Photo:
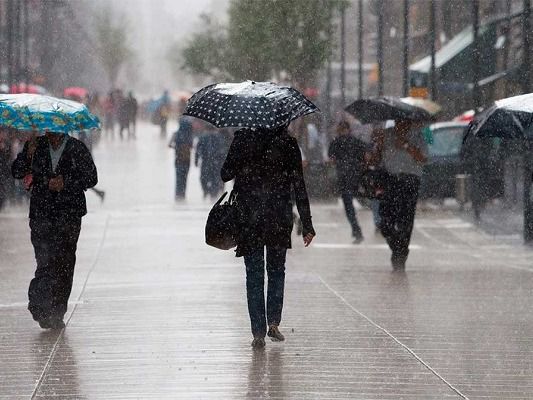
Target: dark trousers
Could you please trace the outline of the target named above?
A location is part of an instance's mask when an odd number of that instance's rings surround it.
[[[220,169],[215,166],[208,165],[206,166],[202,166],[201,171],[200,179],[202,188],[205,196],[209,195],[213,197],[217,196],[223,188],[223,183],[220,177]]]
[[[341,196],[344,206],[347,218],[350,224],[352,231],[352,236],[356,238],[362,238],[362,232],[356,216],[356,211],[353,204],[354,195],[348,192],[343,192]]]
[[[180,163],[175,163],[176,175],[176,185],[175,196],[178,198],[184,198],[186,191],[187,180],[190,164],[188,163]]]
[[[403,262],[407,259],[416,210],[420,180],[416,175],[391,175],[383,199],[380,200],[379,211],[381,221],[380,224],[380,229],[392,252],[393,261],[399,261]]]
[[[279,325],[282,314],[284,292],[286,248],[278,248],[266,247],[266,267],[268,278],[266,306],[265,305],[264,284],[265,266],[264,247],[253,250],[249,255],[244,256],[244,260],[246,268],[246,282],[248,307],[251,323],[251,329],[254,336],[265,337],[267,330],[267,325]]]
[[[30,284],[28,293],[29,297],[29,309],[34,319],[38,321],[49,318],[62,319],[67,310],[68,302],[72,287],[76,255],[77,244],[81,227],[81,218],[66,221],[60,221],[44,219],[30,219],[31,241],[34,248],[37,265],[35,275]]]

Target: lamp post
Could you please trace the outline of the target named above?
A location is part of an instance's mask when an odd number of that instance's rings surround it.
[[[431,56],[430,73],[430,95],[432,100],[436,100],[437,96],[437,91],[436,68],[436,49],[435,45],[436,39],[436,7],[435,0],[430,0],[429,7],[430,5],[430,11],[429,15],[430,21],[430,52]]]
[[[364,57],[363,38],[363,0],[359,0],[358,3],[358,53],[359,51],[358,58],[358,97],[360,100],[363,96],[363,61]]]
[[[479,66],[480,58],[479,27],[479,0],[472,0],[472,7],[471,11],[472,15],[473,37],[473,56],[471,62],[473,84],[472,95],[472,102],[476,110],[481,104],[481,100],[479,90]]]
[[[532,173],[533,169],[531,164],[532,148],[531,140],[527,140],[524,161],[524,219],[524,242],[529,244],[533,242],[533,202],[531,190],[532,190]],[[530,72],[530,34],[531,0],[523,0],[522,25],[523,54],[522,67],[522,89],[523,93],[529,93],[531,81]]]
[[[403,11],[404,16],[403,31],[403,96],[405,97],[409,95],[409,0],[404,0]]]
[[[343,5],[340,11],[340,33],[341,37],[340,50],[340,61],[341,66],[340,77],[340,88],[341,106],[344,107],[346,102],[345,96],[346,76],[346,29],[345,24],[346,10]]]
[[[378,16],[378,24],[377,50],[377,54],[378,76],[378,95],[381,96],[384,94],[384,78],[383,73],[384,69],[383,66],[384,62],[383,53],[383,27],[384,22],[383,13],[384,13],[383,0],[377,0]]]

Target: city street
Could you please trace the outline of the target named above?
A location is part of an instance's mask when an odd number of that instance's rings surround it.
[[[375,235],[370,211],[359,211],[366,241],[353,246],[341,203],[311,204],[317,237],[307,250],[295,233],[287,262],[285,306],[281,328],[287,339],[283,344],[268,341],[264,351],[252,351],[245,290],[245,272],[242,260],[231,251],[224,252],[204,245],[203,227],[212,202],[202,198],[197,168],[191,168],[186,202],[174,203],[174,153],[153,125],[141,123],[136,141],[103,138],[93,151],[99,174],[98,188],[107,191],[104,204],[92,191],[87,192],[89,214],[85,217],[78,246],[75,281],[63,332],[42,331],[27,310],[27,287],[35,267],[27,220],[27,207],[10,208],[0,214],[0,399],[256,399],[532,399],[533,395],[533,254],[516,235],[488,235],[450,210],[430,210],[418,212],[406,273],[391,271],[389,251],[382,237]]]

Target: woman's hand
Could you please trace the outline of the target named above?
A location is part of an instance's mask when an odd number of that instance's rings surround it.
[[[308,247],[311,243],[313,239],[316,236],[312,233],[309,233],[303,237],[303,240],[305,247]]]

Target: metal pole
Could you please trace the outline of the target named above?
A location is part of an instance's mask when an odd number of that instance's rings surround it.
[[[432,100],[436,100],[437,96],[437,90],[436,67],[436,49],[435,45],[436,39],[436,7],[435,0],[430,0],[430,11],[429,15],[430,19],[430,52],[431,56],[430,75],[430,96]]]
[[[377,0],[378,10],[378,20],[377,54],[378,76],[378,95],[383,97],[384,91],[384,78],[383,73],[384,69],[383,66],[384,62],[383,53],[383,36],[384,20],[383,15],[384,9],[383,4],[383,0]]]
[[[479,84],[478,84],[480,75],[479,70],[480,54],[479,31],[479,0],[472,0],[472,9],[471,9],[473,25],[473,56],[471,62],[472,73],[473,81],[472,98],[474,106],[477,109],[481,104],[481,100],[479,90]]]
[[[331,122],[331,108],[332,104],[331,93],[332,70],[331,63],[331,55],[328,59],[327,63],[326,78],[326,97],[325,101],[326,105],[326,117],[327,125],[329,128],[329,126]]]
[[[512,0],[506,0],[506,5],[505,10],[506,14],[505,35],[505,41],[503,51],[503,70],[507,71],[509,67],[509,52],[511,37],[511,20]],[[508,96],[509,88],[508,80],[506,78],[503,83],[504,87],[503,88],[504,96]]]
[[[532,183],[532,175],[533,169],[531,164],[532,148],[530,141],[527,141],[524,159],[524,239],[525,243],[529,243],[533,242],[533,218]],[[522,89],[525,94],[530,91],[530,48],[530,28],[531,4],[530,0],[523,0],[522,27],[523,45],[522,76],[523,82]]]
[[[364,57],[363,38],[363,0],[359,0],[358,5],[358,53],[359,51],[358,58],[358,98],[363,98],[363,61]]]
[[[403,33],[403,96],[405,97],[409,95],[409,33],[409,0],[404,0],[404,5],[403,10],[404,14]]]
[[[21,3],[25,0],[15,0],[16,23],[15,34],[16,41],[15,43],[16,75],[16,83],[20,85],[21,81],[22,61],[22,29],[21,10],[22,12]]]
[[[340,80],[340,84],[341,106],[344,107],[346,101],[345,96],[346,72],[346,47],[345,14],[345,7],[343,6],[340,11],[341,13],[340,18],[341,16],[340,23],[341,45],[340,52],[341,50],[340,59],[341,63]]]
[[[7,27],[7,53],[8,75],[8,85],[10,91],[14,81],[14,76],[13,78],[14,73],[13,68],[13,21],[14,17],[13,8],[13,0],[7,0],[7,21],[6,19]]]
[[[24,25],[24,77],[26,86],[30,85],[29,84],[29,29],[30,27],[28,1],[23,1]]]
[[[6,2],[0,2],[0,80],[4,79],[3,72],[2,74],[5,63],[7,50],[6,51],[5,45],[7,41],[5,37],[5,17],[6,11],[5,6]]]
[[[522,78],[523,85],[522,87],[523,93],[529,93],[531,85],[530,84],[531,79],[530,54],[530,32],[531,26],[530,22],[531,10],[531,0],[523,0],[523,28],[522,34],[523,36],[523,80]]]

